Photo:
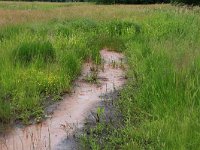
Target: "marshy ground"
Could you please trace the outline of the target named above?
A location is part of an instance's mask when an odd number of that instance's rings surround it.
[[[200,69],[200,55],[199,51],[200,43],[200,7],[175,6],[167,4],[147,5],[96,5],[89,3],[40,3],[36,2],[30,3],[0,2],[0,125],[0,129],[7,138],[17,138],[17,142],[11,145],[24,145],[18,137],[24,134],[21,128],[17,131],[16,124],[24,127],[26,133],[29,128],[38,126],[38,135],[29,134],[36,145],[34,136],[42,138],[46,134],[46,146],[53,148],[68,131],[65,127],[73,128],[68,122],[74,123],[75,118],[82,120],[79,112],[85,114],[85,109],[89,109],[90,105],[82,101],[81,106],[76,104],[78,99],[87,99],[87,94],[81,91],[79,95],[73,94],[73,90],[82,89],[74,84],[82,84],[87,88],[94,87],[97,91],[88,93],[90,97],[97,93],[95,100],[99,100],[98,96],[104,92],[98,91],[101,82],[106,83],[108,78],[113,77],[111,72],[100,78],[101,72],[97,72],[96,65],[99,70],[110,71],[101,66],[105,63],[101,60],[100,50],[107,48],[124,54],[128,68],[125,76],[127,83],[119,93],[118,98],[114,105],[120,115],[116,122],[108,122],[99,118],[105,115],[104,108],[97,109],[97,114],[93,115],[97,122],[93,128],[81,137],[82,148],[92,149],[199,149],[200,134],[199,102],[200,92],[199,87]],[[50,119],[59,117],[63,119],[53,121],[62,125],[62,132],[59,128],[60,136],[57,141],[49,139],[50,128]],[[86,75],[82,81],[78,82],[83,65],[92,62],[92,67],[87,68],[94,73]],[[58,106],[55,104],[62,104],[62,96],[70,93],[73,98],[64,104]],[[68,117],[67,124],[62,117],[66,117],[62,110],[72,111],[74,118]],[[113,61],[110,65],[119,71],[127,67]],[[5,132],[9,126],[13,135]],[[5,146],[6,142],[4,138],[1,143]],[[118,78],[120,83],[124,80]],[[113,89],[116,85],[110,85]],[[29,145],[30,141],[24,143]],[[41,131],[42,127],[46,131]],[[38,125],[29,125],[36,123]]]
[[[103,50],[100,52],[103,63],[102,61],[101,67],[91,63],[85,63],[83,67],[82,74],[75,82],[74,88],[72,89],[72,93],[64,96],[62,101],[58,103],[54,104],[54,111],[52,111],[52,114],[48,114],[48,118],[40,123],[34,124],[26,127],[18,128],[11,129],[11,131],[7,131],[4,136],[0,138],[1,142],[1,146],[0,146],[2,150],[7,149],[11,150],[20,149],[38,149],[69,149],[71,145],[70,141],[69,143],[63,142],[69,137],[73,136],[77,130],[82,128],[85,120],[88,115],[93,109],[93,108],[98,106],[99,102],[103,100],[99,97],[101,96],[119,89],[124,85],[125,81],[125,74],[123,69],[122,71],[122,67],[125,66],[124,61],[124,55],[106,50]],[[89,84],[85,79],[94,74],[94,67],[97,73],[95,77],[98,83],[92,83],[92,80]]]

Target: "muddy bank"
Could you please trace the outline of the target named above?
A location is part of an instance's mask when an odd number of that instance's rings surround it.
[[[125,77],[123,61],[124,60],[123,55],[118,53],[112,52],[105,50],[101,50],[101,56],[103,61],[102,66],[98,69],[97,74],[94,70],[93,64],[89,63],[84,64],[82,74],[75,82],[75,86],[72,94],[63,96],[63,100],[53,106],[54,112],[51,116],[50,114],[47,119],[41,123],[33,125],[28,126],[24,128],[16,128],[11,130],[4,136],[0,137],[0,149],[3,150],[33,150],[66,149],[70,149],[70,142],[65,138],[72,136],[76,130],[82,128],[84,124],[85,119],[91,111],[98,103],[102,101],[102,97],[101,96],[121,88],[125,82]],[[95,81],[93,80],[97,81],[97,84],[89,83]]]
[[[81,131],[82,135],[80,137],[79,135],[74,138],[74,141],[78,141],[76,140],[79,139],[79,143],[77,142],[78,147],[79,145],[79,149],[87,149],[85,150],[91,149],[95,149],[93,146],[99,147],[97,149],[110,149],[107,147],[107,142],[111,142],[109,140],[109,135],[110,135],[117,129],[122,127],[121,120],[123,120],[123,117],[119,110],[118,105],[118,101],[120,97],[120,91],[116,90],[114,91],[106,94],[102,96],[103,100],[98,105],[98,107],[94,108],[90,114],[86,119],[86,122],[83,129]],[[97,121],[97,116],[98,112],[97,109],[100,109],[104,111],[99,115],[99,119]]]

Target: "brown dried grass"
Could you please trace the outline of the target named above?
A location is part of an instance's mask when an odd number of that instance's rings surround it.
[[[65,3],[61,3],[66,6],[63,7],[46,10],[10,10],[0,9],[0,26],[3,26],[11,24],[21,24],[29,22],[44,21],[46,21],[56,19],[62,19],[83,18],[83,17],[95,19],[100,20],[107,20],[119,18],[122,19],[126,19],[131,18],[137,20],[145,19],[146,18],[149,11],[153,11],[155,9],[159,9],[164,8],[168,9],[174,6],[166,5],[114,5],[96,5],[85,3],[87,4],[80,5],[80,3],[75,4],[71,5],[66,5]],[[8,3],[6,2],[1,2],[0,4],[4,3]],[[56,2],[55,4],[51,4],[54,5],[58,5]],[[43,3],[37,3],[40,4],[45,4]],[[16,3],[15,1],[14,4]]]

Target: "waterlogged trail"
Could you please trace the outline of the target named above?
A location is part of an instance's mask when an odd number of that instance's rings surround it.
[[[23,128],[16,128],[3,137],[0,137],[0,150],[48,150],[52,149],[54,150],[63,149],[61,150],[68,149],[66,145],[61,145],[62,142],[66,137],[74,132],[76,128],[80,128],[84,125],[84,121],[88,114],[95,105],[96,104],[101,101],[100,96],[107,93],[111,92],[116,89],[120,89],[124,85],[125,81],[125,76],[123,68],[123,55],[118,53],[105,50],[101,50],[101,54],[104,64],[99,70],[97,76],[98,80],[98,84],[93,84],[89,83],[84,80],[90,73],[92,69],[92,64],[88,63],[84,64],[82,75],[75,81],[75,85],[74,90],[71,95],[66,95],[63,100],[59,102],[56,109],[52,115],[47,119],[41,123]]]

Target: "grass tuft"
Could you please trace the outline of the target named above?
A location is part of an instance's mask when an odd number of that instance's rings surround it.
[[[39,59],[40,60],[46,63],[54,61],[56,59],[56,55],[55,50],[52,45],[49,41],[45,41],[41,42],[39,41],[36,41],[32,42],[25,42],[21,44],[15,49],[13,51],[14,60],[15,62],[19,62],[26,65],[27,64],[29,64],[34,61]]]

